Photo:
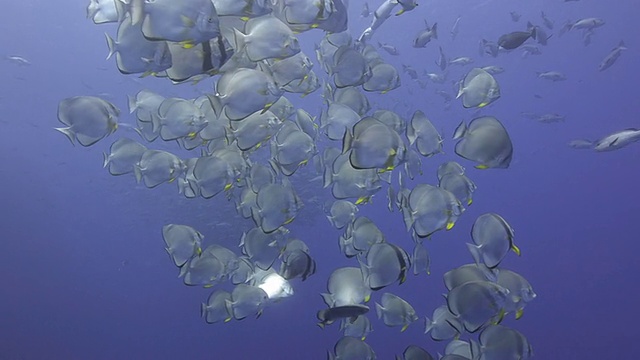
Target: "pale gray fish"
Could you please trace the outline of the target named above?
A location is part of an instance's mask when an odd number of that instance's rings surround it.
[[[399,52],[396,47],[390,44],[386,43],[382,43],[378,42],[378,47],[381,49],[385,50],[388,54],[396,56],[399,55]]]
[[[29,66],[33,64],[26,58],[21,56],[13,55],[9,55],[5,57],[6,60],[16,65],[21,66]]]
[[[172,259],[176,266],[181,267],[190,259],[202,252],[201,246],[204,236],[196,230],[191,227],[186,225],[168,224],[163,227],[162,234],[166,245],[165,249]]]
[[[387,191],[387,198],[388,204],[387,202],[387,207],[390,212],[392,212],[394,211],[393,204],[394,206],[394,201],[396,198],[395,191],[393,187],[392,186],[388,186]]]
[[[261,188],[258,192],[256,201],[257,207],[252,209],[252,213],[254,221],[265,233],[270,233],[276,230],[280,227],[288,224],[293,221],[303,205],[302,201],[296,193],[292,185],[287,181],[283,181],[283,184],[269,184]]]
[[[222,105],[219,99],[213,95],[207,94],[206,96],[197,98],[194,102],[199,108],[207,121],[207,125],[197,134],[200,138],[211,143],[215,143],[217,142],[211,140],[221,140],[225,139],[227,133],[230,128],[229,119],[224,116],[222,109]]]
[[[640,130],[634,128],[630,128],[610,134],[599,140],[594,143],[593,148],[596,151],[600,152],[617,150],[637,141],[640,140]]]
[[[320,119],[320,128],[324,130],[325,133],[330,140],[342,140],[347,132],[361,119],[360,115],[349,106],[338,103],[330,103],[327,109],[323,109]]]
[[[466,330],[471,333],[475,332],[487,324],[492,320],[501,318],[509,291],[508,290],[494,283],[486,281],[471,281],[454,288],[447,294],[447,304],[450,312],[461,320]]]
[[[244,20],[250,18],[257,17],[268,14],[272,11],[269,0],[212,0],[218,15],[219,16],[230,16],[239,17]]]
[[[466,359],[472,359],[473,357],[471,353],[471,346],[468,341],[458,340],[453,339],[447,344],[445,348],[445,354],[458,355],[463,357]]]
[[[236,204],[236,210],[243,218],[247,219],[251,219],[252,217],[251,209],[257,206],[256,203],[257,193],[250,187],[245,187],[239,196],[235,196]]]
[[[499,120],[493,117],[486,116],[477,118],[471,121],[468,126],[463,121],[457,128],[454,135],[454,139],[460,139],[455,148],[455,153],[464,158],[478,163],[475,167],[479,169],[494,168],[508,168],[510,164],[513,154],[513,146],[509,135],[504,127]]]
[[[524,307],[530,302],[534,300],[537,296],[529,282],[521,275],[513,271],[506,269],[496,269],[497,273],[497,284],[509,290],[509,294],[505,306],[505,312],[515,312],[515,318],[518,319],[522,316]]]
[[[333,76],[334,84],[339,88],[351,86],[356,86],[364,84],[371,76],[370,70],[367,62],[361,53],[348,46],[340,46],[334,53],[329,75]]]
[[[163,140],[174,140],[183,137],[193,137],[208,124],[208,120],[204,115],[201,110],[192,100],[177,98],[167,98],[160,105],[157,112],[158,116],[153,118],[153,123],[156,129],[160,128],[160,135]]]
[[[245,26],[244,33],[234,28],[235,52],[245,52],[247,56],[251,61],[256,62],[262,60],[276,58],[286,58],[294,55],[300,52],[300,46],[298,40],[289,27],[275,16],[269,15],[266,15],[250,19]]]
[[[573,140],[569,142],[569,146],[575,149],[593,149],[594,145],[594,142],[590,140],[586,139],[576,139],[578,140]]]
[[[521,251],[514,243],[514,231],[504,218],[497,214],[493,213],[487,213],[479,216],[474,223],[471,232],[472,239],[474,244],[466,244],[475,262],[479,265],[483,264],[490,268],[496,268],[504,258],[510,249],[519,256]]]
[[[219,322],[226,322],[231,321],[232,317],[227,308],[226,303],[227,301],[231,301],[231,295],[229,292],[222,290],[217,290],[209,295],[207,303],[201,303],[201,317],[203,317],[208,324],[213,324]]]
[[[353,127],[352,131],[345,132],[343,143],[343,153],[349,153],[349,160],[352,166],[356,169],[381,169],[384,171],[391,171],[399,164],[404,157],[405,148],[401,138],[393,129],[375,118],[371,117],[365,117],[356,123]]]
[[[442,152],[442,138],[431,122],[422,111],[418,110],[414,112],[406,131],[406,135],[411,145],[415,144],[418,151],[422,156],[429,157]]]
[[[414,309],[408,302],[396,295],[387,292],[382,295],[381,300],[381,304],[376,302],[376,312],[379,319],[382,319],[385,325],[392,327],[398,326],[402,326],[401,332],[405,331],[411,323],[415,322],[418,318]]]
[[[601,26],[605,25],[605,21],[602,19],[593,17],[591,18],[583,18],[569,24],[569,30],[591,30]]]
[[[295,93],[302,94],[301,97],[305,97],[319,89],[321,86],[321,82],[320,80],[314,71],[309,71],[308,75],[298,82],[294,81],[287,84],[282,87],[283,90],[290,93]]]
[[[358,205],[370,201],[371,197],[382,188],[381,181],[376,169],[355,169],[350,163],[348,154],[344,154],[337,157],[333,162],[326,165],[323,176],[323,180],[324,187],[332,186],[331,190],[333,196],[337,199],[355,198],[355,204]]]
[[[232,72],[224,73],[218,80],[216,88],[217,94],[223,105],[225,114],[232,120],[239,120],[257,111],[262,111],[267,110],[279,99],[283,92],[276,84],[271,75],[260,70],[254,69],[241,68]]]
[[[184,284],[190,286],[201,286],[208,288],[220,283],[223,279],[224,275],[224,266],[220,260],[212,254],[204,252],[192,258],[182,267],[181,272],[183,275]]]
[[[369,311],[369,307],[365,305],[355,304],[351,305],[348,305],[332,307],[318,311],[317,314],[317,318],[321,321],[317,324],[323,329],[325,325],[329,325],[337,321],[346,318],[354,318],[365,314]]]
[[[139,91],[136,95],[127,95],[128,101],[129,113],[149,112],[156,112],[161,103],[165,100],[165,97],[161,95],[146,89],[144,89]],[[141,119],[143,121],[147,121],[142,119]]]
[[[363,90],[371,92],[377,92],[384,94],[399,87],[401,83],[400,77],[395,67],[389,64],[381,63],[374,66],[370,69],[371,73],[371,77],[363,84],[362,83]]]
[[[413,43],[413,48],[422,48],[426,46],[432,39],[438,39],[437,27],[437,23],[435,23],[430,28],[426,20],[424,20],[425,28],[419,32],[415,37]]]
[[[501,325],[491,325],[484,329],[479,336],[479,344],[471,339],[471,352],[475,358],[490,360],[509,359],[520,359],[525,360],[533,358],[533,351],[531,346],[527,339],[519,332]]]
[[[269,109],[272,113],[276,115],[281,121],[283,121],[291,117],[296,111],[296,110],[292,103],[285,96],[281,96]]]
[[[474,107],[481,108],[486,106],[500,98],[500,86],[493,76],[486,71],[480,68],[474,68],[468,72],[464,79],[460,84],[459,90],[456,98],[462,98],[463,107],[468,108]]]
[[[497,270],[492,270],[481,264],[477,264],[473,263],[460,266],[460,267],[447,271],[443,276],[445,286],[449,291],[456,287],[468,282],[475,281],[488,281],[497,282]]]
[[[261,316],[264,307],[268,301],[268,296],[265,291],[258,287],[245,284],[237,284],[232,292],[231,300],[226,300],[227,307],[233,315],[236,320],[241,320],[249,316],[254,315],[257,317]]]
[[[453,161],[449,161],[449,162],[442,163],[438,168],[437,173],[438,180],[440,181],[444,176],[453,174],[458,175],[464,175],[465,171],[464,167],[463,167],[459,164],[458,163]]]
[[[174,83],[181,83],[189,81],[195,84],[221,72],[224,66],[231,63],[235,53],[229,42],[223,36],[219,36],[210,40],[195,45],[190,47],[185,47],[179,43],[168,42],[168,48],[171,56],[172,64],[166,71],[166,75]]]
[[[117,67],[120,72],[124,74],[130,74],[141,73],[143,76],[160,73],[172,66],[172,57],[166,42],[162,41],[151,41],[144,37],[141,31],[141,23],[133,25],[130,17],[127,17],[119,24],[116,39],[112,39],[108,34],[105,34],[109,51],[107,59],[111,58],[115,54]]]
[[[100,24],[114,22],[118,22],[120,17],[118,13],[118,5],[120,4],[120,0],[90,0],[87,9],[87,18],[92,20],[96,24]]]
[[[463,326],[457,316],[451,313],[446,305],[442,305],[434,310],[431,320],[429,317],[425,317],[425,334],[429,333],[431,338],[434,340],[439,341],[452,339],[460,335],[464,330]]]
[[[257,193],[262,187],[272,183],[274,183],[276,175],[273,170],[268,166],[263,165],[259,163],[253,163],[251,166],[248,182],[253,192]]]
[[[426,73],[425,71],[424,75],[428,78],[429,81],[435,82],[433,83],[443,84],[446,80],[446,73],[444,74]]]
[[[298,53],[289,57],[282,59],[275,58],[267,60],[274,80],[278,85],[283,86],[291,84],[300,84],[308,77],[309,77],[313,67],[313,64],[306,54],[299,52]]]
[[[134,165],[134,172],[137,182],[144,181],[145,186],[149,188],[153,188],[163,183],[175,181],[185,170],[184,162],[174,154],[160,150],[146,150],[143,154],[138,164]]]
[[[245,256],[239,256],[238,267],[233,273],[230,280],[232,284],[237,285],[243,283],[248,283],[252,281],[255,270],[253,264],[249,258]]]
[[[219,20],[212,0],[191,0],[179,2],[172,0],[155,0],[144,2],[144,18],[142,22],[142,31],[144,36],[152,40],[163,40],[182,43],[186,46],[192,46],[207,41],[220,35]]]
[[[430,273],[430,257],[428,252],[424,245],[420,243],[416,243],[412,254],[413,272],[415,276],[423,272],[429,275]]]
[[[145,146],[133,140],[126,138],[119,139],[111,145],[109,153],[103,153],[103,167],[108,169],[109,173],[113,175],[121,175],[133,172],[134,170],[134,165],[139,162],[143,154],[147,149]]]
[[[416,345],[410,345],[404,350],[402,358],[396,356],[396,360],[436,360],[429,352],[422,348]]]
[[[275,231],[268,234],[263,232],[259,227],[256,227],[243,234],[240,243],[243,253],[259,268],[263,270],[269,270],[280,253],[281,249],[280,243],[285,233],[283,230]]]
[[[283,174],[289,176],[293,174],[300,166],[304,166],[317,152],[316,146],[313,138],[303,131],[293,122],[285,122],[271,142],[271,153],[272,159],[277,165]]]
[[[416,150],[412,149],[408,149],[405,155],[404,170],[408,177],[412,180],[419,175],[423,175],[422,166],[422,159],[420,155]]]
[[[278,131],[282,123],[273,113],[268,111],[257,111],[238,121],[230,121],[230,130],[227,135],[227,142],[232,143],[234,139],[239,149],[243,151],[260,148],[263,144],[274,136]]]
[[[511,20],[514,22],[518,22],[521,17],[522,16],[518,13],[514,11],[511,11],[510,14]]]
[[[347,237],[351,237],[354,248],[359,252],[367,252],[373,244],[385,242],[385,237],[373,221],[366,217],[357,217],[353,222],[348,225],[344,235]]]
[[[303,282],[310,276],[314,274],[316,269],[316,262],[308,253],[302,250],[294,250],[296,251],[286,252],[282,258],[282,265],[280,268],[280,274],[284,279],[289,280],[300,277]]]
[[[444,230],[450,230],[455,224],[458,218],[463,213],[463,208],[455,196],[446,190],[427,184],[419,184],[410,193],[407,204],[403,208],[403,213],[405,224],[407,229],[413,229],[418,238],[428,237],[437,231]]]
[[[359,211],[358,207],[351,202],[347,200],[336,200],[332,203],[327,216],[327,218],[336,229],[342,229],[354,220],[355,214]]]
[[[335,344],[333,352],[328,352],[328,360],[346,360],[350,359],[367,360],[376,360],[376,355],[372,348],[362,340],[354,337],[344,336]]]
[[[477,187],[466,175],[452,174],[448,174],[440,178],[438,186],[450,192],[457,198],[459,202],[465,206],[470,206],[473,202],[473,194]]]
[[[398,281],[401,285],[406,279],[406,275],[411,265],[408,254],[401,248],[395,245],[388,243],[375,243],[369,250],[364,258],[366,262],[361,262],[360,264],[365,283],[373,290],[379,290]]]
[[[116,106],[109,102],[98,97],[88,96],[77,96],[64,99],[58,104],[58,120],[67,127],[53,128],[63,134],[70,140],[73,145],[76,141],[86,147],[94,144],[103,138],[111,134],[117,130],[118,124],[117,120],[120,114],[120,110]]]
[[[353,87],[336,88],[333,97],[333,102],[348,106],[360,116],[362,116],[367,113],[371,109],[370,104],[367,98],[357,87]]]
[[[533,120],[543,123],[553,123],[562,122],[566,119],[565,118],[564,116],[556,113],[536,114],[535,113],[531,114],[526,113],[522,113],[523,116],[527,116]]]
[[[303,109],[297,109],[295,112],[295,117],[293,120],[300,130],[310,137],[313,141],[317,141],[318,131],[318,125],[315,121],[315,117],[312,117],[308,112]]]
[[[545,72],[536,72],[537,77],[541,79],[549,80],[555,82],[559,81],[563,81],[567,79],[566,75],[558,71],[547,71]]]
[[[399,115],[395,112],[388,110],[381,109],[375,111],[372,116],[374,118],[385,124],[394,130],[396,133],[401,134],[405,132],[407,126],[406,121]]]
[[[332,1],[326,0],[315,1],[309,0],[286,0],[274,4],[274,14],[281,19],[296,31],[300,32],[308,30],[312,28],[318,27],[319,23],[328,19],[333,9],[333,5]]]
[[[418,78],[418,74],[416,70],[412,67],[408,65],[402,64],[403,72],[404,72],[413,80],[417,80]]]
[[[359,304],[363,302],[368,302],[371,296],[372,290],[366,285],[360,268],[352,267],[342,267],[334,270],[329,277],[327,281],[327,293],[320,294],[328,307],[336,307],[348,305]]]
[[[340,326],[340,332],[341,330],[344,336],[349,336],[353,337],[358,338],[364,341],[368,335],[373,329],[369,318],[364,315],[360,315],[354,318],[346,318],[342,319]]]
[[[602,60],[598,67],[599,71],[603,71],[607,69],[613,65],[618,59],[624,50],[628,49],[622,39],[617,46]]]
[[[472,58],[468,57],[455,57],[457,58],[450,59],[448,62],[449,65],[452,65],[465,66],[474,62],[474,61]]]
[[[461,18],[461,16],[458,16],[454,22],[450,31],[451,36],[452,38],[452,42],[456,38],[459,32],[459,25]]]
[[[223,273],[224,279],[226,279],[234,272],[239,268],[239,263],[240,261],[238,257],[234,252],[224,246],[213,244],[206,247],[201,253],[206,253],[216,257],[220,261],[223,266]]]
[[[482,68],[484,70],[490,74],[493,75],[502,73],[506,70],[502,67],[498,66],[486,66]]]
[[[193,178],[192,185],[197,188],[200,194],[204,199],[209,199],[224,191],[229,191],[233,185],[233,174],[228,163],[219,157],[211,155],[198,158],[193,169]]]
[[[337,33],[346,32],[348,29],[348,10],[347,8],[349,3],[348,0],[331,0],[333,1],[323,0],[330,5],[332,4],[334,6],[329,6],[330,9],[328,17],[322,21],[319,22],[317,28],[321,29],[328,33]],[[312,24],[311,28],[313,28],[315,24]]]

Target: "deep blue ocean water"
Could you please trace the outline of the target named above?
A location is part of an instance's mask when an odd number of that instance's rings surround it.
[[[233,247],[253,223],[236,215],[233,204],[222,198],[188,200],[178,194],[174,183],[147,190],[129,175],[114,178],[102,166],[102,153],[120,136],[137,137],[126,126],[89,148],[71,145],[55,128],[58,101],[76,95],[100,95],[123,109],[122,123],[134,123],[126,110],[126,95],[147,88],[169,96],[196,97],[213,83],[171,85],[167,80],[120,75],[113,60],[105,61],[107,50],[103,32],[115,33],[116,24],[95,25],[85,17],[86,1],[8,1],[0,14],[0,56],[25,56],[33,65],[21,67],[9,61],[0,61],[0,188],[2,245],[0,267],[0,359],[322,359],[340,337],[337,324],[322,330],[316,326],[315,312],[325,306],[319,294],[326,290],[326,277],[338,266],[358,266],[339,252],[339,232],[331,227],[319,205],[331,195],[316,182],[307,184],[303,179],[315,177],[311,167],[293,176],[306,207],[288,229],[308,244],[319,269],[308,281],[294,283],[295,295],[267,308],[261,318],[208,325],[199,316],[199,307],[212,290],[184,286],[165,251],[160,229],[167,223],[189,224],[203,233],[206,241]],[[538,297],[526,307],[523,317],[515,322],[512,315],[503,322],[523,333],[533,346],[536,359],[634,359],[640,350],[636,337],[639,313],[637,224],[640,211],[638,156],[640,143],[609,153],[570,149],[567,142],[581,138],[595,139],[625,128],[638,127],[639,44],[637,19],[640,7],[635,1],[582,1],[420,0],[418,9],[388,20],[372,39],[397,45],[401,56],[380,55],[400,70],[402,63],[434,73],[439,44],[451,56],[471,56],[476,66],[499,65],[507,70],[498,76],[503,97],[480,113],[497,117],[506,125],[514,145],[514,159],[509,169],[475,170],[473,164],[454,155],[451,137],[458,123],[476,116],[454,99],[449,110],[434,90],[453,88],[430,84],[424,90],[403,74],[401,87],[384,95],[367,94],[374,108],[393,109],[406,118],[418,108],[426,113],[445,137],[445,153],[423,161],[424,175],[415,182],[436,183],[435,170],[442,161],[461,161],[478,188],[473,202],[451,231],[438,233],[425,242],[431,254],[432,275],[410,276],[406,283],[385,288],[410,302],[422,318],[444,302],[443,272],[473,261],[466,249],[472,223],[480,213],[498,212],[513,226],[522,257],[510,254],[501,266],[517,271],[530,281]],[[492,40],[509,31],[524,30],[527,19],[541,25],[540,10],[555,20],[554,34],[540,56],[521,57],[520,50],[494,58],[478,55],[477,44],[481,37]],[[399,328],[388,328],[370,313],[374,330],[367,339],[380,359],[391,359],[409,344],[420,345],[435,355],[444,347],[423,334],[422,319],[400,334]],[[398,211],[389,214],[383,191],[358,213],[372,218],[389,239],[409,250],[414,246]],[[606,21],[585,47],[578,32],[556,35],[565,20],[599,16]],[[423,18],[439,24],[440,36],[424,49],[411,48],[413,37],[423,26]],[[350,1],[350,32],[357,37],[371,20],[360,18],[361,1]],[[597,65],[623,39],[628,48],[613,67],[599,73]],[[288,98],[313,114],[320,114],[320,91],[301,99],[293,93]],[[567,117],[563,123],[543,124],[522,117],[521,112],[558,113]],[[299,35],[304,50],[314,61],[313,44],[322,36],[318,31]],[[536,78],[536,71],[561,70],[569,79],[554,83]],[[448,31],[459,14],[461,18],[459,36],[452,42]],[[157,141],[152,146],[183,154],[176,144]],[[466,70],[454,68],[448,78],[458,80]],[[517,11],[523,18],[514,24],[508,12]],[[370,1],[372,11],[378,1]]]

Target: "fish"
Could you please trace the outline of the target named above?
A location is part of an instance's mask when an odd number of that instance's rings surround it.
[[[618,59],[622,53],[624,51],[628,49],[622,39],[617,46],[602,60],[598,67],[599,71],[603,71],[607,69],[613,65]]]
[[[460,139],[455,148],[455,153],[462,157],[477,163],[476,168],[482,169],[493,168],[509,168],[513,154],[513,146],[508,133],[500,121],[494,117],[485,116],[472,120],[468,126],[463,122],[459,125],[454,134],[454,139]]]

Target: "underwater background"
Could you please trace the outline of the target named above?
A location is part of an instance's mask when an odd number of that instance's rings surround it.
[[[318,269],[307,281],[294,283],[295,295],[268,306],[260,317],[209,325],[198,314],[211,289],[184,286],[164,248],[161,229],[167,223],[188,224],[204,234],[205,240],[236,249],[242,233],[254,225],[236,214],[234,204],[223,197],[185,199],[171,183],[148,190],[130,175],[112,177],[102,166],[102,155],[119,136],[138,136],[126,126],[91,147],[74,146],[53,128],[59,126],[56,116],[59,100],[76,95],[99,95],[124,110],[120,122],[135,124],[127,110],[127,96],[147,88],[167,96],[195,97],[212,88],[212,80],[176,85],[165,79],[120,74],[112,60],[104,61],[107,53],[103,32],[115,33],[116,24],[95,25],[85,17],[86,1],[28,1],[5,2],[0,17],[0,55],[27,58],[32,65],[21,66],[9,60],[0,62],[0,186],[2,245],[0,268],[0,359],[323,359],[341,335],[336,324],[320,330],[315,313],[325,307],[319,294],[326,291],[326,279],[336,267],[359,265],[341,254],[337,242],[341,232],[331,227],[321,205],[332,196],[319,182],[307,181],[317,176],[311,165],[291,178],[305,206],[287,229],[308,245]],[[458,123],[471,120],[475,113],[453,99],[449,109],[430,83],[424,90],[403,73],[401,87],[388,93],[368,95],[373,108],[391,109],[407,119],[417,108],[426,112],[444,138],[444,154],[422,160],[423,174],[412,183],[435,183],[438,164],[451,160],[460,161],[477,187],[473,202],[450,231],[439,232],[425,242],[431,257],[431,275],[410,276],[404,284],[386,288],[410,302],[422,318],[444,303],[442,273],[473,260],[465,247],[474,218],[489,211],[501,214],[513,228],[522,256],[509,255],[501,265],[526,276],[537,295],[517,322],[511,314],[502,322],[526,335],[537,359],[596,359],[633,358],[640,350],[636,337],[639,313],[637,224],[640,213],[638,143],[610,153],[573,149],[567,144],[574,139],[597,139],[621,129],[639,127],[638,98],[640,43],[637,23],[640,7],[632,0],[609,2],[594,1],[425,0],[414,10],[385,22],[372,39],[397,46],[400,56],[380,55],[399,70],[403,64],[435,72],[439,44],[452,56],[471,56],[475,66],[498,65],[507,71],[497,76],[503,97],[481,113],[497,117],[506,125],[514,145],[513,161],[508,169],[477,170],[454,154],[452,136]],[[540,10],[556,21],[556,29],[542,55],[523,57],[518,53],[479,57],[476,46],[481,38],[495,39],[509,31],[524,30],[527,20],[540,23]],[[366,338],[379,359],[391,359],[409,344],[419,345],[436,355],[445,345],[426,336],[421,319],[404,331],[387,327],[370,312],[374,331]],[[372,218],[388,239],[410,249],[413,243],[398,211],[389,213],[383,191],[357,213]],[[565,20],[598,16],[606,21],[586,47],[577,33],[555,34]],[[440,37],[423,50],[410,47],[415,33],[423,28],[423,19],[440,24]],[[349,30],[355,38],[371,21],[360,17],[361,2],[350,0]],[[318,91],[303,98],[287,93],[293,104],[319,116],[322,100]],[[323,34],[313,31],[298,35],[303,50],[311,57],[320,76],[313,48]],[[600,73],[597,65],[623,39],[627,48],[615,65]],[[563,114],[565,122],[542,124],[521,115],[526,112]],[[554,83],[536,77],[536,71],[562,71],[568,80]],[[187,154],[174,143],[157,141],[154,147]],[[448,32],[457,16],[461,16],[459,34],[453,42]],[[452,69],[452,82],[465,75],[463,69]],[[523,15],[518,23],[511,21],[509,11]]]

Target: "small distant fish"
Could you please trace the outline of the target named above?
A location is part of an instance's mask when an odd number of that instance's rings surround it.
[[[556,71],[548,71],[546,72],[536,72],[538,78],[548,80],[555,82],[558,81],[563,81],[567,79],[566,75],[560,72]]]
[[[594,145],[594,150],[600,152],[617,150],[639,140],[640,140],[640,130],[633,128],[629,128],[631,129],[627,129],[613,133],[597,141]]]
[[[518,22],[520,20],[521,16],[520,14],[514,11],[512,11],[511,13],[510,11],[511,20],[514,22]]]
[[[599,65],[599,71],[603,71],[607,69],[613,65],[617,60],[620,56],[622,52],[623,51],[628,49],[625,45],[624,41],[621,40],[617,47],[614,48],[603,60]]]
[[[27,59],[23,57],[19,56],[6,56],[6,60],[15,64],[19,66],[29,66],[33,64]]]
[[[523,44],[527,39],[531,38],[536,39],[536,27],[529,23],[528,24],[527,31],[516,31],[502,35],[498,40],[497,43],[500,47],[506,50],[511,50],[517,48]]]
[[[366,18],[370,16],[371,14],[371,10],[370,12],[369,6],[367,2],[366,1],[363,5],[360,15],[361,17]]]

